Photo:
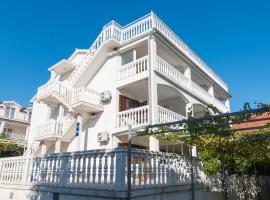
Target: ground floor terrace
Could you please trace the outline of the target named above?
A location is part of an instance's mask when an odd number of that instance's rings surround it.
[[[33,199],[47,200],[66,199],[127,199],[127,183],[130,176],[131,183],[131,195],[132,199],[192,199],[191,186],[192,175],[190,158],[176,154],[160,152],[153,152],[145,150],[132,149],[131,158],[130,175],[128,177],[127,148],[118,148],[110,150],[95,150],[41,155],[37,156],[26,156],[0,159],[0,185],[1,199],[12,199],[16,200]],[[200,161],[194,158],[193,163],[194,170],[193,175],[195,199],[220,199],[220,194],[206,192],[204,185],[206,182],[206,177],[202,171]]]

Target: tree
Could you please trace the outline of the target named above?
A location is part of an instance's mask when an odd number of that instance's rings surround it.
[[[0,157],[6,157],[15,156],[19,156],[23,154],[23,152],[24,148],[20,145],[9,140],[7,138],[4,134],[1,134],[0,137]]]

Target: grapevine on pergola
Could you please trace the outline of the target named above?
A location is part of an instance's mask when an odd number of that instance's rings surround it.
[[[205,116],[198,120],[192,116],[192,109],[189,110],[188,115],[188,119],[178,123],[174,123],[155,126],[151,126],[143,130],[138,132],[138,135],[154,135],[157,139],[161,140],[178,142],[181,141],[191,146],[197,146],[199,157],[203,160],[203,164],[206,172],[211,174],[217,172],[219,168],[217,160],[219,160],[221,156],[225,156],[227,163],[227,169],[232,169],[235,173],[237,166],[241,171],[249,169],[253,163],[260,162],[270,162],[270,123],[260,127],[252,127],[244,129],[234,129],[232,125],[235,124],[257,121],[257,119],[253,119],[252,116],[257,115],[261,115],[260,109],[254,109],[254,113],[248,103],[244,105],[243,111],[236,115],[224,115],[219,117],[217,109],[211,105],[208,106]],[[218,117],[210,117],[215,115]],[[266,118],[269,119],[270,115]],[[217,165],[216,167],[212,165]]]

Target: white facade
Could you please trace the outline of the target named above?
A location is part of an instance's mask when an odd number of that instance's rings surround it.
[[[24,108],[20,105],[14,101],[4,101],[0,103],[0,134],[4,134],[7,138],[7,139],[11,140],[20,144],[25,144],[31,117],[31,109],[27,108]]]
[[[111,148],[127,145],[127,124],[132,123],[133,127],[145,125],[180,120],[185,118],[188,108],[192,107],[194,116],[199,116],[204,112],[207,105],[212,103],[222,113],[230,111],[228,87],[193,51],[153,13],[151,13],[125,26],[121,26],[113,21],[104,26],[100,34],[89,49],[77,50],[67,59],[62,60],[49,68],[51,76],[47,83],[38,88],[33,105],[33,111],[28,140],[28,148],[33,150],[34,154],[46,153]],[[141,138],[133,138],[133,145],[140,148],[155,150],[182,152],[186,150],[180,145],[172,145],[168,142],[158,141],[154,138]]]

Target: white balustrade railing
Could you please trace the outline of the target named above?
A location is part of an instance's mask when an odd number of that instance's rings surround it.
[[[71,103],[72,95],[72,88],[70,88],[70,87],[60,83],[59,81],[52,81],[38,88],[37,97],[37,99],[41,99],[47,96],[48,95],[53,94],[57,95],[57,97],[61,99],[66,105],[69,105]]]
[[[118,148],[111,150],[91,150],[87,151],[63,153],[34,156],[26,156],[0,159],[0,185],[18,185],[41,186],[49,186],[65,188],[81,188],[85,189],[90,188],[106,190],[112,190],[121,191],[125,190],[127,182],[127,148]],[[191,179],[190,168],[190,160],[185,157],[169,153],[153,152],[142,150],[132,149],[131,166],[131,183],[133,188],[154,187],[159,187],[162,185],[190,184]],[[193,162],[196,181],[196,176],[200,170],[198,160],[194,158]]]
[[[195,88],[196,93],[200,93],[204,95],[205,99],[206,97],[208,101],[211,102],[213,98],[208,92],[199,85],[193,81],[191,81],[191,85],[194,90]]]
[[[127,78],[144,72],[148,70],[149,61],[148,56],[145,56],[143,57],[125,65],[119,67],[118,70],[118,80],[122,80]]]
[[[58,81],[53,81],[38,88],[37,97],[37,99],[41,99],[49,95],[54,95],[67,106],[71,106],[73,104],[81,102],[86,102],[97,106],[101,106],[100,98],[100,94],[98,92],[91,90],[87,88],[80,88],[76,89],[71,87],[71,86],[64,85]]]
[[[141,36],[139,35],[144,34],[147,32],[152,30],[153,26],[153,19],[151,14],[149,14],[145,16],[123,27],[122,28],[122,38],[121,42],[125,42],[133,39],[136,37]]]
[[[183,85],[187,88],[190,81],[187,77],[178,70],[172,66],[164,60],[161,58],[157,56],[156,59],[156,64],[155,69],[167,78],[173,81],[179,85]]]
[[[11,113],[7,114],[5,111],[5,108],[0,108],[0,117],[4,118],[8,118],[9,119],[21,121],[29,123],[30,120],[29,115],[30,114],[22,112],[18,111],[15,111],[14,115],[9,114]]]
[[[73,104],[80,102],[86,102],[97,106],[101,106],[100,93],[97,92],[86,88],[81,88],[74,90],[73,94],[72,103]]]
[[[48,122],[37,127],[37,132],[36,139],[43,139],[49,137],[60,137],[68,131],[71,126],[75,123],[76,119],[71,113],[68,113],[64,118],[62,121],[54,120]]]
[[[87,67],[96,53],[103,44],[110,39],[113,38],[121,44],[134,39],[155,29],[159,31],[162,34],[179,49],[203,70],[209,74],[221,84],[221,86],[227,90],[227,85],[206,65],[186,44],[161,20],[155,15],[155,14],[151,13],[123,27],[113,21],[104,26],[102,31],[89,49],[88,53],[85,56],[80,65],[76,68],[74,70],[70,76],[69,79],[70,84],[72,85],[76,82]]]
[[[159,123],[164,123],[178,121],[185,119],[185,116],[183,116],[170,110],[165,108],[161,106],[158,106],[158,119]]]
[[[138,125],[144,125],[148,123],[149,123],[149,106],[147,105],[145,106],[127,110],[120,112],[118,112],[116,118],[117,122],[116,127],[119,128],[127,127],[129,123],[130,124],[137,126]]]
[[[195,93],[195,95],[201,95],[201,96],[208,104],[212,104],[217,107],[220,111],[226,112],[227,110],[226,106],[223,104],[217,99],[212,96],[204,89],[199,85],[193,81],[189,79],[182,73],[171,65],[165,61],[161,58],[157,56],[155,68],[157,72],[168,79],[181,87],[185,88],[187,90],[192,93]]]
[[[62,136],[62,125],[63,125],[61,121],[54,120],[38,126],[37,129],[37,133],[36,138],[51,137],[58,137]]]
[[[207,72],[207,73],[212,75],[221,85],[221,86],[227,90],[227,86],[225,82],[218,76],[198,57],[182,40],[160,19],[154,14],[153,17],[153,27],[157,29],[159,31],[169,40],[178,48],[184,53],[194,62],[201,68]]]
[[[105,26],[104,27],[102,31],[89,49],[82,61],[77,68],[75,68],[71,75],[70,75],[68,80],[70,84],[70,85],[74,85],[81,75],[85,70],[102,45],[107,41],[112,38],[120,42],[121,38],[121,28],[118,24],[114,22],[110,22]]]

